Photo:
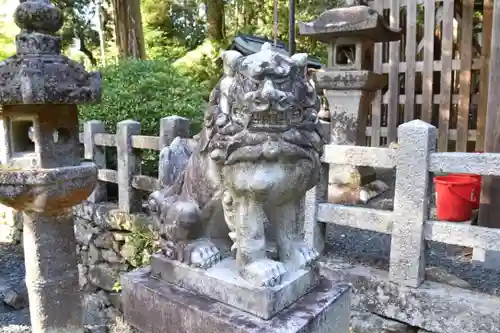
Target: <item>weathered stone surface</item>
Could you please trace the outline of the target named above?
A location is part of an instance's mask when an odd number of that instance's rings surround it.
[[[105,263],[102,263],[94,266],[90,266],[89,273],[89,279],[94,285],[107,291],[112,291],[114,284],[119,280],[119,276],[120,270]]]
[[[123,289],[123,301],[125,319],[139,330],[146,332],[161,332],[178,333],[182,332],[197,333],[215,332],[224,333],[299,333],[339,333],[348,332],[349,324],[349,287],[345,285],[340,285],[324,280],[309,293],[291,306],[278,314],[270,320],[264,320],[218,302],[190,293],[183,289],[149,277],[149,270],[141,269],[124,275],[122,279]]]
[[[301,35],[309,36],[315,39],[329,43],[336,38],[343,37],[354,37],[363,38],[377,42],[384,42],[400,40],[400,31],[390,28],[385,22],[381,15],[371,8],[367,6],[351,6],[353,7],[337,8],[328,10],[321,14],[315,21],[309,22],[299,22],[299,30]]]
[[[224,75],[212,92],[209,107],[206,111],[203,130],[196,137],[196,147],[191,155],[188,150],[180,152],[181,158],[171,165],[180,176],[166,181],[174,183],[151,194],[147,204],[151,214],[155,217],[163,239],[163,255],[195,267],[209,268],[222,259],[221,249],[216,246],[216,239],[231,239],[236,256],[238,274],[258,288],[279,285],[287,274],[306,268],[318,258],[318,252],[305,239],[305,220],[301,214],[301,203],[307,191],[315,186],[319,179],[321,162],[319,158],[323,149],[322,129],[317,117],[319,99],[306,70],[307,54],[296,54],[290,57],[274,51],[267,42],[259,52],[245,56],[234,50],[223,52]],[[271,258],[266,251],[272,241],[276,244],[278,256]],[[183,173],[178,170],[185,165]]]
[[[95,245],[91,244],[90,243],[88,250],[88,254],[87,259],[88,261],[88,265],[94,265],[101,261],[101,254],[99,250]]]
[[[108,299],[111,305],[116,309],[120,311],[122,311],[122,305],[121,294],[119,293],[109,293],[107,296]]]
[[[160,186],[172,186],[185,168],[194,148],[192,143],[192,139],[185,139],[178,137],[172,141],[170,146],[166,147],[161,151],[159,159],[159,174]]]
[[[466,281],[450,274],[443,269],[438,267],[428,267],[425,272],[426,274],[426,279],[439,283],[447,284],[453,286],[465,289],[471,289],[471,285]]]
[[[101,248],[108,249],[113,247],[114,238],[112,233],[108,231],[105,231],[97,235],[93,242],[94,243],[96,247]]]
[[[129,243],[125,243],[122,247],[120,253],[121,256],[129,263],[133,266],[136,267],[138,266],[138,263],[135,257],[136,253],[136,250],[133,244]]]
[[[19,310],[25,308],[28,304],[28,300],[13,289],[11,288],[5,288],[7,289],[0,290],[0,301],[2,301],[7,305],[17,310]]]
[[[85,286],[88,284],[88,280],[87,276],[88,272],[88,266],[87,266],[83,264],[78,264],[79,279],[80,289],[80,290],[84,290]]]
[[[0,63],[0,103],[2,107],[2,118],[10,123],[2,135],[6,156],[1,157],[4,167],[0,171],[0,202],[23,213],[23,244],[25,253],[26,285],[29,295],[31,325],[34,332],[83,332],[81,294],[79,290],[79,271],[76,253],[77,245],[71,207],[86,199],[93,190],[97,177],[97,169],[95,163],[81,163],[78,135],[78,103],[99,101],[101,94],[99,73],[86,73],[83,66],[61,54],[61,38],[52,35],[63,26],[63,14],[48,0],[22,0],[14,12],[15,23],[22,29],[16,37],[16,54]],[[18,294],[12,292],[3,295],[5,301],[15,308],[24,307]],[[89,239],[87,233],[79,229],[77,233],[80,240],[88,245]],[[12,124],[27,120],[32,123],[18,128]],[[22,135],[30,140],[24,148],[19,139]]]
[[[110,249],[103,249],[101,252],[102,257],[104,261],[114,264],[119,263],[124,263],[125,261],[125,259],[116,253],[114,250]]]
[[[93,191],[93,185],[97,179],[97,169],[94,163],[84,163],[78,166],[61,167],[52,169],[35,169],[20,171],[8,169],[4,169],[0,170],[0,201],[12,208],[21,211],[28,207],[33,210],[40,211],[60,210],[64,207],[71,207],[79,203],[87,197],[87,192]],[[51,200],[40,200],[33,203],[30,201],[31,196],[27,194],[36,189],[39,196],[45,196],[51,198]],[[59,186],[64,182],[66,186]]]
[[[151,262],[151,272],[152,276],[195,293],[201,296],[205,296],[267,320],[296,301],[309,291],[318,283],[319,277],[315,271],[311,269],[294,272],[285,277],[280,285],[270,288],[256,288],[238,274],[237,264],[234,259],[226,259],[207,270],[194,268],[182,263],[170,260],[160,255],[154,255]]]
[[[409,325],[395,321],[383,318],[372,313],[364,312],[351,311],[351,333],[410,333],[408,331]]]
[[[424,225],[429,213],[429,185],[431,181],[428,169],[431,154],[435,151],[437,139],[437,129],[433,126],[420,120],[415,120],[403,124],[398,127],[398,144],[397,173],[394,200],[394,214],[402,218],[395,220],[392,229],[390,267],[390,277],[392,281],[401,283],[413,287],[418,287],[425,277],[425,259]]]
[[[132,214],[119,210],[116,204],[112,203],[103,203],[95,204],[89,201],[85,201],[74,207],[73,210],[74,215],[88,221],[92,221],[93,225],[103,230],[124,231],[131,231],[139,229],[152,224],[154,220],[144,214]]]
[[[499,298],[459,288],[427,281],[418,288],[414,288],[396,284],[389,281],[387,272],[363,266],[355,266],[330,255],[320,261],[321,273],[329,278],[352,283],[353,289],[353,306],[359,310],[373,313],[433,332],[446,333],[475,333],[494,332],[500,325],[500,317]]]
[[[76,218],[75,221],[75,235],[77,240],[79,244],[85,245],[89,245],[90,240],[91,240],[93,235],[99,233],[99,229],[92,226],[88,221],[80,218]]]
[[[0,64],[0,104],[6,105],[19,104],[41,104],[45,103],[76,104],[87,102],[98,102],[101,97],[101,81],[99,73],[87,73],[82,65],[69,59],[61,54],[61,38],[52,35],[62,26],[63,22],[62,12],[46,0],[31,0],[22,2],[16,9],[14,16],[16,24],[22,29],[16,40],[17,49],[16,56],[8,58]],[[27,67],[32,71],[26,72]]]
[[[109,304],[106,298],[102,294],[96,293],[92,293],[90,294],[86,294],[83,299],[84,307],[83,305],[84,313],[84,322],[88,325],[102,325],[106,324],[108,319],[104,310],[106,309]]]

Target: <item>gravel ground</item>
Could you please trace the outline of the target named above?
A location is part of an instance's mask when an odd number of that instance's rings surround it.
[[[25,276],[23,257],[23,251],[21,245],[10,245],[0,244],[0,289],[9,288],[13,288],[20,295],[27,298],[27,294],[24,282],[24,274]],[[29,331],[28,327],[23,325],[29,325],[29,314],[28,309],[17,310],[11,309],[7,312],[8,308],[4,308],[4,310],[0,312],[0,333],[20,333]]]
[[[428,242],[426,251],[427,257],[427,268],[438,268],[438,272],[448,275],[445,281],[451,278],[463,280],[474,290],[494,295],[500,296],[500,270],[485,269],[481,264],[475,264],[471,263],[470,257],[464,257],[464,247],[456,246],[433,242]],[[329,246],[326,252],[335,256],[340,257],[352,263],[362,263],[385,270],[389,270],[389,263],[391,236],[374,232],[339,226],[331,225],[328,230]],[[392,209],[392,203],[394,195],[394,172],[387,170],[378,170],[377,178],[387,183],[391,189],[368,204],[367,207],[381,209]],[[440,282],[444,281],[434,274],[428,275],[427,279]]]

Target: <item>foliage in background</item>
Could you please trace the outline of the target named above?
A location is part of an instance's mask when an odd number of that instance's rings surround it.
[[[122,120],[131,119],[141,122],[141,134],[146,135],[152,135],[157,136],[159,132],[159,123],[161,118],[172,115],[177,115],[189,118],[192,122],[192,133],[196,133],[200,130],[200,126],[203,114],[204,101],[201,89],[193,80],[177,71],[168,60],[139,60],[127,59],[109,65],[101,70],[103,78],[103,98],[100,104],[80,106],[80,123],[90,120],[100,120],[104,122],[108,133],[115,133],[117,123]],[[154,175],[157,169],[157,154],[144,154],[142,161],[144,174]]]
[[[15,45],[15,35],[19,33],[19,28],[15,25],[14,20],[12,16],[14,9],[8,6],[14,5],[13,0],[0,0],[0,7],[2,7],[2,11],[0,13],[0,61],[14,54],[16,50]]]
[[[226,34],[229,38],[233,38],[240,33],[252,34],[273,39],[274,11],[274,0],[233,0],[231,3],[226,5]],[[296,22],[313,20],[326,10],[334,8],[343,4],[344,0],[313,0],[309,1],[296,1]],[[323,60],[326,60],[326,47],[323,43],[318,43],[307,37],[303,37],[298,34],[298,28],[296,31],[297,52],[306,52],[318,57]],[[278,0],[278,39],[288,44],[289,26],[289,0]]]
[[[208,100],[211,91],[218,81],[221,75],[221,61],[219,57],[221,51],[221,47],[208,40],[194,50],[189,52],[181,58],[174,62],[174,67],[179,70],[179,72],[195,81],[202,90],[204,98]]]
[[[204,94],[207,98],[211,90],[221,76],[221,64],[218,57],[222,48],[230,44],[233,38],[239,34],[252,34],[273,39],[274,0],[241,0],[225,1],[222,6],[216,6],[211,2],[212,6],[207,13],[204,0],[186,0],[182,2],[170,0],[141,0],[144,27],[149,56],[153,58],[160,58],[177,59],[175,65],[183,74],[192,78],[204,90]],[[315,18],[324,11],[342,4],[344,0],[313,0],[311,1],[297,1],[296,16],[296,21],[308,21]],[[314,42],[309,38],[300,37],[297,33],[297,50],[317,56],[324,61],[326,60],[326,45]],[[286,43],[288,42],[289,20],[288,0],[278,0],[279,20],[278,38]],[[212,30],[213,35],[226,37],[222,40],[213,41],[213,36],[207,36],[207,21],[215,24],[221,22],[222,17],[223,29],[222,34]]]
[[[206,30],[205,22],[199,11],[200,1],[192,0],[186,0],[182,2],[167,0],[141,0],[141,6],[146,43],[148,47],[148,56],[152,58],[165,58],[176,59],[181,57],[187,52],[196,48],[204,41]]]

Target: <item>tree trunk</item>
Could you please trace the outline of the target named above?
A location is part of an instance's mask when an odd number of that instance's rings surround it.
[[[142,20],[140,8],[140,0],[112,0],[114,14],[116,43],[120,57],[124,58],[129,57],[140,59],[145,59],[146,57],[144,36],[142,24]]]
[[[207,0],[207,12],[208,34],[208,40],[218,43],[222,43],[225,39],[224,28],[224,0]]]

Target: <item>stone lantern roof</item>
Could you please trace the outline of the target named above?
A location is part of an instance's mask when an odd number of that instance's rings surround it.
[[[367,6],[350,6],[352,7],[338,8],[325,11],[315,20],[310,22],[299,22],[299,28],[300,34],[330,44],[336,39],[341,37],[354,38],[376,42],[387,42],[400,40],[401,36],[401,29],[391,29],[385,22],[382,16],[375,10]]]
[[[56,7],[48,0],[21,0],[14,14],[15,21],[21,30],[20,34],[16,36],[16,54],[0,63],[0,105],[31,104],[45,104],[49,103],[62,104],[75,104],[99,102],[101,98],[101,91],[100,87],[101,79],[99,73],[88,73],[82,65],[61,54],[61,38],[53,35],[63,26],[63,16],[61,10]]]

